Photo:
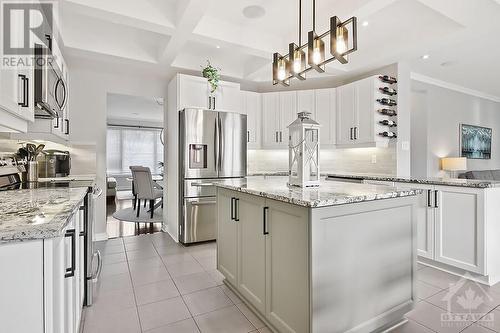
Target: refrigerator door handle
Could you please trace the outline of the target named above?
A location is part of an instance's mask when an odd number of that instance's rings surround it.
[[[219,153],[219,139],[220,141],[219,134],[219,122],[218,115],[215,119],[214,139],[214,149],[215,153],[214,160],[214,168],[217,173],[218,173],[218,169]]]
[[[217,116],[218,126],[218,136],[217,134],[218,140],[218,145],[219,143],[218,150],[218,158],[217,171],[219,174],[222,164],[222,154],[224,146],[224,142],[223,141],[224,139],[222,135],[222,124],[221,120],[219,116]]]

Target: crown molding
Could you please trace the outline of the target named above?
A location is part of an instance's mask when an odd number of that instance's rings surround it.
[[[411,72],[410,78],[413,80],[433,85],[452,90],[466,94],[496,102],[500,103],[500,97],[492,95],[479,91],[468,88],[458,85],[444,81],[430,77],[419,73]]]

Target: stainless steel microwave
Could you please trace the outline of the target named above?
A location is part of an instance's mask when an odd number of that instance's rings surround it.
[[[52,56],[50,50],[45,45],[35,44],[34,88],[35,118],[52,119],[62,117],[62,113],[66,104],[68,91],[66,82],[62,73],[57,63]]]

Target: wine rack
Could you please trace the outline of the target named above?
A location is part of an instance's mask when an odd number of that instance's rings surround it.
[[[388,75],[379,75],[378,79],[382,82],[378,87],[379,98],[375,100],[381,107],[377,111],[380,116],[378,118],[378,129],[379,127],[378,135],[386,139],[393,139],[397,138],[397,124],[393,117],[397,117],[398,114],[397,109],[397,88],[393,85],[397,84],[397,79]]]

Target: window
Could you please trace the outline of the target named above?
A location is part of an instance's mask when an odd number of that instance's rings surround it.
[[[109,126],[107,130],[107,173],[116,175],[123,174],[130,174],[129,166],[134,165],[146,166],[150,168],[152,174],[161,174],[162,170],[158,162],[163,162],[163,146],[160,141],[161,129],[149,128],[135,128],[129,127]]]

